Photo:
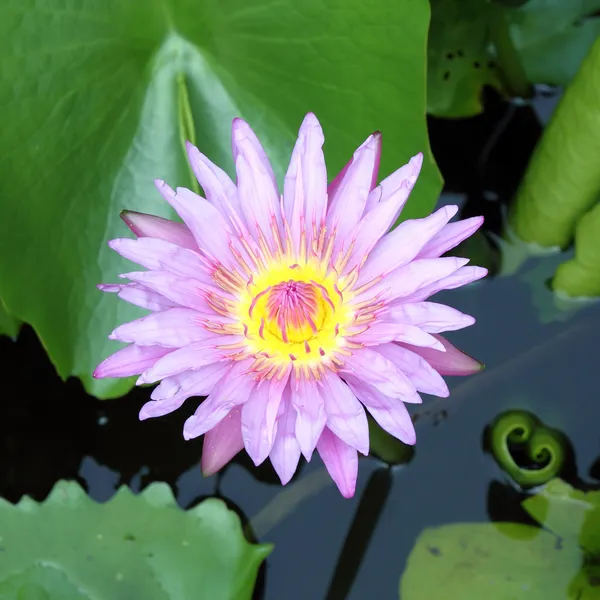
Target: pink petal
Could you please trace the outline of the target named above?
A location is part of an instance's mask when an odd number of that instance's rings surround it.
[[[327,372],[321,379],[322,392],[327,420],[327,428],[343,441],[365,455],[369,453],[369,435],[368,424],[365,412],[361,404],[347,385],[334,373]]]
[[[446,352],[441,352],[428,348],[420,348],[406,344],[405,347],[421,356],[437,371],[442,375],[451,375],[460,376],[471,375],[484,369],[484,365],[457,348],[440,335],[434,335],[445,346]]]
[[[198,246],[192,234],[186,226],[182,223],[175,222],[161,217],[141,213],[133,211],[122,211],[121,217],[134,234],[139,238],[149,237],[161,239],[186,248],[197,250]]]
[[[164,384],[166,379],[154,391],[151,397],[158,395],[165,397],[148,402],[142,406],[139,415],[140,420],[162,416],[178,409],[188,398],[196,396],[201,397],[208,395],[225,375],[229,369],[229,365],[222,363],[209,365],[179,380],[178,384],[171,381],[168,386],[156,394],[157,390]],[[172,395],[164,395],[170,391]],[[177,393],[172,393],[177,388]]]
[[[377,351],[395,364],[398,369],[406,376],[414,387],[420,392],[435,395],[441,397],[449,397],[449,392],[448,387],[439,373],[429,365],[429,363],[418,354],[409,350],[401,344],[392,343],[382,345],[377,347]]]
[[[160,358],[169,353],[171,349],[154,346],[139,346],[132,344],[118,351],[107,358],[98,365],[93,374],[94,378],[119,377],[127,377],[140,374],[145,370],[149,368]]]
[[[195,279],[183,278],[164,271],[146,271],[142,272],[135,272],[124,274],[123,277],[143,285],[175,304],[202,312],[204,317],[210,319],[213,314],[217,316],[215,312],[208,304],[206,300],[206,294],[215,286],[208,286]]]
[[[430,302],[421,302],[417,303],[405,303],[394,305],[390,312],[385,315],[385,318],[396,323],[409,323],[416,326],[429,333],[437,333],[462,329],[476,323],[474,318],[446,305]],[[407,340],[397,340],[409,343],[414,343]]]
[[[126,258],[149,269],[160,271],[166,270],[175,275],[197,279],[207,283],[212,282],[212,269],[208,264],[206,259],[196,252],[159,239],[151,238],[141,238],[137,240],[126,238],[119,238],[109,242],[109,246]]]
[[[154,345],[172,348],[179,348],[214,336],[215,334],[206,330],[202,325],[204,319],[202,314],[187,308],[173,308],[168,310],[154,313],[118,327],[109,335],[109,339],[134,343],[144,346]]]
[[[356,265],[361,266],[377,243],[396,221],[411,192],[419,172],[422,162],[422,155],[420,154],[411,159],[410,163],[398,171],[401,175],[397,188],[390,190],[383,187],[383,182],[369,194],[369,201],[372,206],[367,206],[365,215],[359,223],[353,235],[353,248],[351,256],[343,272],[350,272]]]
[[[346,175],[350,167],[353,163],[355,159],[355,156],[353,156],[328,186],[328,197],[331,199],[336,195],[339,187]],[[374,189],[377,183],[378,174],[381,154],[381,134],[377,132],[373,135],[375,136],[376,152],[374,163],[374,167],[371,176],[370,190]]]
[[[276,431],[276,420],[283,391],[288,382],[289,374],[289,369],[282,377],[276,376],[267,381],[263,381],[258,384],[249,401],[245,403],[242,409],[242,419],[241,424],[243,441],[248,454],[256,466],[260,465],[270,453],[274,443]]]
[[[412,420],[404,404],[401,400],[391,398],[383,394],[374,387],[350,377],[347,383],[359,399],[367,408],[373,417],[383,429],[401,441],[406,444],[412,445],[416,443],[416,434]]]
[[[329,200],[327,216],[327,226],[329,231],[335,231],[340,245],[349,237],[363,215],[368,195],[372,188],[372,182],[380,150],[381,136],[378,132],[373,134],[358,148],[354,154],[352,162],[334,194]]]
[[[326,422],[326,415],[322,396],[315,381],[301,379],[293,374],[291,381],[291,403],[297,413],[295,425],[295,433],[301,450],[306,459],[310,460]]]
[[[457,221],[448,224],[425,245],[418,255],[419,258],[435,258],[440,256],[457,245],[477,231],[484,222],[484,217],[480,216]]]
[[[311,244],[313,229],[319,231],[324,222],[327,204],[327,175],[324,157],[322,149],[324,138],[320,124],[314,114],[308,113],[301,126],[284,182],[283,204],[287,221],[290,227],[294,244],[298,247],[301,233],[304,229],[308,237],[307,244]]]
[[[138,385],[146,383],[152,383],[188,370],[197,370],[213,363],[217,363],[224,360],[226,353],[218,348],[218,344],[225,344],[232,339],[228,336],[219,336],[215,339],[205,340],[185,346],[172,352],[164,358],[169,360],[160,359],[149,369],[142,374],[137,383]]]
[[[277,188],[276,179],[271,164],[265,151],[260,141],[248,123],[240,118],[234,118],[232,125],[232,147],[234,163],[237,163],[238,156],[243,155],[247,158],[251,155],[254,168],[255,164],[270,179],[273,186]]]
[[[150,397],[154,400],[162,400],[179,393],[190,391],[193,387],[194,395],[202,396],[206,396],[210,394],[215,386],[225,374],[231,366],[227,361],[213,363],[193,369],[189,369],[175,375],[165,377],[157,387],[152,392]]]
[[[183,435],[186,440],[198,437],[211,429],[225,418],[233,408],[240,406],[249,400],[256,386],[256,382],[248,371],[254,359],[248,359],[235,363],[214,389],[210,396],[201,404],[194,414],[185,421]]]
[[[360,272],[358,285],[362,285],[380,274],[387,274],[409,263],[413,260],[429,240],[445,226],[458,210],[458,206],[444,206],[429,216],[422,219],[416,219],[405,221],[381,239],[370,254]]]
[[[132,304],[151,311],[161,311],[176,307],[177,304],[168,300],[161,295],[144,287],[144,286],[134,283],[127,284],[98,284],[98,289],[105,292],[117,292],[120,298]]]
[[[474,266],[462,266],[462,267],[432,281],[426,283],[417,288],[414,292],[398,298],[402,303],[411,302],[420,302],[439,292],[439,291],[453,289],[463,286],[480,279],[486,276],[488,272],[485,268]],[[449,260],[448,258],[442,258],[440,259],[422,259],[423,260],[436,260],[440,261]],[[467,259],[455,259],[453,260],[464,261],[462,264],[466,263]],[[421,263],[419,259],[416,263]]]
[[[271,462],[283,485],[287,484],[295,473],[301,453],[295,432],[296,428],[296,409],[291,405],[290,394],[290,385],[284,389],[280,406],[281,413],[278,420],[275,440],[270,455]]]
[[[411,403],[420,403],[421,399],[417,393],[414,386],[403,372],[390,359],[378,352],[367,348],[362,348],[352,354],[341,368],[343,377],[347,373],[357,380],[361,380],[373,386],[387,396]]]
[[[241,209],[250,230],[254,235],[256,240],[260,239],[259,230],[272,244],[273,238],[270,224],[275,223],[281,232],[281,217],[280,200],[276,182],[270,163],[262,146],[248,124],[240,119],[234,119],[232,131],[234,154],[237,176],[237,184]]]
[[[415,326],[404,323],[396,323],[380,321],[370,325],[366,331],[352,337],[352,340],[357,342],[366,346],[374,346],[394,341],[399,341],[415,345],[436,348],[443,352],[443,346],[435,337]]]
[[[396,210],[390,220],[390,227],[394,224],[398,218],[411,192],[415,185],[421,169],[423,161],[423,154],[419,153],[410,159],[408,163],[383,180],[369,195],[367,202],[365,213],[374,209],[378,202],[389,204],[396,206]]]
[[[209,476],[214,474],[233,459],[244,447],[241,431],[241,411],[239,407],[234,409],[219,423],[205,434],[202,453],[201,464],[202,471],[204,476]]]
[[[207,200],[214,206],[221,211],[224,216],[231,217],[231,208],[235,209],[235,216],[239,217],[239,201],[237,195],[237,187],[227,174],[204,155],[190,142],[186,142],[186,148],[190,165],[200,185],[204,191]]]
[[[184,188],[177,188],[176,193],[163,180],[156,180],[155,184],[163,196],[173,207],[189,228],[203,253],[217,263],[221,263],[231,267],[234,261],[229,246],[231,231],[229,225],[219,211],[203,198]]]
[[[360,302],[367,298],[371,298],[377,293],[385,293],[388,301],[397,303],[400,299],[402,303],[420,301],[421,290],[446,278],[456,272],[470,260],[465,258],[446,257],[446,258],[414,260],[408,264],[395,270],[369,289],[355,298],[354,302]]]
[[[355,492],[358,469],[358,458],[357,451],[334,435],[329,429],[325,428],[318,442],[317,449],[330,475],[336,484],[341,493],[345,498],[349,498],[353,496]]]

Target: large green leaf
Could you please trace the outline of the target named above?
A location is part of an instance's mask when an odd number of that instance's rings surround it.
[[[241,600],[251,598],[259,565],[270,552],[269,545],[251,545],[244,539],[239,518],[219,500],[209,499],[187,512],[178,508],[167,484],[153,484],[137,497],[124,487],[107,503],[99,504],[90,499],[76,483],[59,482],[45,502],[39,504],[25,496],[16,506],[0,500],[0,535],[2,539],[2,559],[0,563],[0,599],[5,600],[131,600]]]
[[[561,548],[554,535],[543,530],[536,530],[530,526],[511,523],[494,524],[488,523],[462,523],[427,529],[420,535],[408,560],[407,567],[400,584],[400,596],[402,600],[420,600],[432,598],[439,600],[505,600],[509,599],[546,600],[562,600],[579,598],[567,593],[573,578],[577,575],[581,560],[581,554],[575,545]]]
[[[531,82],[559,85],[566,85],[576,73],[582,61],[600,32],[600,18],[585,18],[600,9],[600,0],[531,0],[517,10],[509,10],[506,14],[515,46],[520,55],[523,66]]]
[[[18,320],[8,313],[0,297],[0,335],[7,335],[13,338],[16,338],[20,327],[20,323]]]
[[[3,77],[0,94],[3,123],[0,138],[0,290],[9,312],[34,325],[61,376],[79,375],[90,392],[103,397],[119,395],[127,390],[130,381],[92,381],[93,366],[118,347],[105,339],[115,325],[139,316],[136,310],[96,291],[95,283],[113,279],[127,266],[106,248],[106,240],[126,233],[117,215],[124,208],[167,216],[171,215],[153,187],[153,178],[164,178],[174,185],[192,185],[181,144],[186,137],[195,139],[202,150],[231,173],[230,124],[236,114],[249,120],[264,142],[281,178],[303,114],[313,110],[323,122],[327,139],[326,152],[330,172],[340,169],[360,143],[375,129],[385,133],[381,172],[385,176],[420,150],[429,157],[406,213],[412,217],[429,211],[437,199],[441,181],[428,149],[425,115],[425,51],[429,14],[428,0],[302,0],[151,0],[132,2],[116,0],[5,0],[0,7],[0,53]]]

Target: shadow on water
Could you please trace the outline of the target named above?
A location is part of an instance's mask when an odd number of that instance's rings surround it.
[[[290,485],[282,489],[269,465],[257,469],[240,456],[220,476],[204,479],[198,467],[202,441],[182,441],[182,424],[195,408],[191,401],[173,415],[140,423],[136,416],[149,391],[138,388],[122,399],[102,402],[87,396],[76,379],[61,383],[32,330],[24,328],[16,344],[5,338],[0,339],[0,376],[5,386],[0,421],[0,495],[14,503],[25,493],[42,501],[58,479],[78,479],[96,500],[107,500],[121,483],[139,491],[153,481],[166,481],[174,488],[181,506],[188,508],[207,496],[219,495],[241,515],[248,535],[276,544],[261,575],[255,596],[266,600],[318,598],[329,600],[397,597],[398,581],[415,540],[424,527],[461,521],[512,520],[529,523],[530,519],[520,507],[521,493],[507,483],[494,461],[482,451],[481,434],[498,413],[511,409],[528,410],[567,434],[575,450],[565,478],[573,483],[600,481],[600,434],[588,425],[600,421],[600,404],[596,398],[597,341],[600,330],[600,309],[594,305],[564,320],[542,325],[527,283],[518,276],[492,278],[479,285],[441,295],[441,300],[477,317],[477,326],[450,336],[460,347],[487,363],[487,371],[468,380],[450,379],[451,398],[442,400],[427,398],[418,410],[417,424],[419,439],[414,459],[407,468],[386,468],[376,458],[362,459],[356,496],[350,500],[342,499],[317,459],[305,466]],[[446,182],[445,194],[462,205],[462,217],[484,213],[488,230],[500,231],[504,206],[516,187],[543,126],[532,107],[513,107],[491,96],[482,116],[460,121],[429,121],[433,150]]]

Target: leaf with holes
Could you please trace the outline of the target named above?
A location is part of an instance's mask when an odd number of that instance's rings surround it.
[[[502,87],[493,56],[489,49],[487,4],[482,0],[432,0],[432,17],[430,30],[428,56],[428,111],[433,115],[445,117],[465,117],[480,113],[482,109],[481,98],[481,90],[486,85],[501,89]]]
[[[189,511],[179,509],[167,484],[153,484],[137,497],[123,486],[108,503],[100,504],[90,499],[76,482],[59,482],[44,503],[38,504],[26,496],[16,506],[0,499],[0,535],[2,539],[2,560],[0,564],[0,597],[4,599],[90,600],[94,599],[127,600],[187,600],[192,598],[216,600],[251,599],[258,568],[270,551],[270,546],[249,544],[243,536],[239,518],[219,500],[209,499]]]
[[[106,245],[106,240],[126,234],[117,214],[123,208],[172,217],[152,184],[159,177],[178,187],[194,185],[182,151],[185,137],[196,143],[213,160],[231,173],[230,128],[233,116],[247,118],[264,142],[281,180],[303,114],[313,110],[325,125],[327,165],[332,175],[344,165],[356,147],[374,130],[381,130],[386,138],[380,174],[387,175],[422,149],[429,156],[404,216],[427,214],[438,198],[441,180],[428,150],[425,110],[425,51],[429,14],[428,0],[329,0],[280,1],[264,0],[165,0],[150,3],[115,0],[83,0],[67,4],[62,0],[6,0],[0,7],[0,52],[4,84],[0,89],[3,123],[0,139],[1,170],[0,243],[0,289],[8,312],[34,326],[61,376],[78,375],[90,392],[101,397],[118,396],[131,386],[131,380],[92,380],[94,366],[116,348],[105,338],[116,325],[140,316],[136,309],[96,291],[97,282],[112,280],[127,267]]]

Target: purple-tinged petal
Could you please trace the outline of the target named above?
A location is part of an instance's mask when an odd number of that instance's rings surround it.
[[[280,406],[280,414],[278,418],[275,440],[269,456],[272,464],[283,485],[288,483],[296,471],[301,454],[300,447],[295,435],[297,413],[290,400],[290,387],[289,385],[283,390],[282,400]]]
[[[231,410],[247,402],[255,390],[256,382],[249,373],[253,359],[249,359],[235,363],[214,389],[210,396],[201,404],[194,414],[185,421],[183,435],[186,440],[198,437],[213,428],[227,416]]]
[[[144,286],[134,283],[128,284],[100,284],[96,287],[102,291],[106,292],[117,293],[120,298],[132,304],[151,311],[161,311],[176,307],[177,303],[172,302],[168,300],[161,295],[144,287]]]
[[[327,372],[320,380],[327,419],[327,428],[343,441],[365,455],[369,453],[369,435],[368,424],[365,412],[361,404],[347,385],[335,373]]]
[[[484,222],[484,217],[480,216],[449,223],[425,245],[418,255],[418,258],[436,258],[453,248],[476,232]]]
[[[488,272],[485,268],[474,266],[463,266],[455,271],[448,273],[444,276],[420,286],[413,292],[407,295],[398,297],[396,300],[403,303],[410,302],[420,302],[441,291],[458,288],[480,279],[486,276]],[[450,260],[450,257],[438,259],[421,259],[424,260],[432,260],[441,261]],[[467,259],[453,259],[460,261],[460,260],[467,262]],[[421,260],[414,262],[420,262]]]
[[[141,375],[136,384],[153,383],[160,380],[183,372],[189,370],[197,370],[201,368],[224,360],[226,353],[217,346],[231,342],[233,336],[218,336],[185,346],[172,352],[163,358],[171,357],[167,360],[160,359],[150,368]]]
[[[293,374],[291,380],[291,403],[297,413],[295,428],[296,437],[303,455],[309,462],[326,422],[326,416],[323,398],[315,381],[301,379]]]
[[[430,302],[420,302],[418,303],[403,303],[395,305],[392,308],[385,316],[386,319],[395,323],[409,323],[416,326],[429,333],[437,333],[458,330],[472,325],[476,322],[474,318],[446,305]],[[409,343],[414,343],[407,340],[397,340]]]
[[[171,396],[164,399],[150,401],[145,403],[140,410],[138,417],[140,421],[163,416],[174,412],[181,407],[188,398],[194,395],[193,393],[187,394],[182,393]]]
[[[357,451],[349,445],[344,442],[329,430],[325,427],[317,445],[317,449],[330,475],[344,498],[351,498],[355,494],[356,483],[358,472],[358,458]]]
[[[359,223],[352,237],[353,249],[349,260],[345,268],[344,273],[351,271],[355,266],[361,266],[378,242],[396,221],[411,192],[419,172],[422,162],[422,155],[420,154],[411,159],[410,163],[398,171],[405,171],[397,188],[392,191],[383,187],[383,183],[372,191],[369,195],[365,214]]]
[[[245,447],[248,454],[256,466],[260,465],[270,453],[274,443],[276,431],[276,422],[283,391],[288,382],[289,374],[289,369],[282,377],[276,376],[267,381],[259,382],[251,398],[242,408],[242,415],[241,428]]]
[[[341,245],[350,235],[359,222],[363,214],[368,196],[372,188],[373,175],[378,161],[381,134],[377,132],[371,135],[354,153],[353,160],[333,196],[329,198],[329,202],[327,214],[327,227],[329,231],[335,232],[338,250]]]
[[[379,293],[384,293],[388,302],[413,302],[423,300],[420,296],[421,290],[446,278],[456,272],[467,263],[469,259],[452,257],[434,259],[424,259],[414,260],[406,265],[397,269],[361,294],[354,301],[360,302]]]
[[[418,354],[428,362],[440,375],[459,376],[471,375],[479,372],[483,370],[484,366],[483,364],[457,348],[440,335],[434,335],[445,346],[445,352],[441,352],[428,348],[421,348],[409,345],[403,345],[410,350]]]
[[[327,175],[322,146],[324,142],[324,137],[320,124],[314,114],[308,113],[301,126],[284,182],[283,206],[295,246],[298,247],[302,230],[306,231],[309,248],[313,235],[313,230],[319,231],[324,222],[327,205]]]
[[[189,228],[203,253],[215,262],[230,266],[234,261],[229,247],[231,230],[228,223],[219,211],[207,201],[186,188],[177,188],[176,193],[163,180],[156,180],[155,183],[157,188],[163,196],[173,207]]]
[[[199,311],[205,319],[210,320],[211,315],[219,316],[214,311],[208,304],[206,300],[206,294],[213,286],[208,286],[197,280],[189,278],[183,278],[164,271],[144,271],[124,274],[123,277],[135,282],[141,284],[159,294],[170,301],[178,305]]]
[[[151,314],[118,327],[109,335],[109,339],[133,343],[144,346],[154,345],[171,348],[178,348],[213,337],[215,334],[206,330],[201,323],[206,319],[201,313],[187,308],[173,308],[168,310]]]
[[[346,359],[345,363],[341,368],[342,377],[348,374],[358,380],[362,380],[371,385],[387,396],[410,403],[420,403],[421,399],[417,393],[414,386],[398,365],[394,364],[390,359],[376,351],[367,348],[363,348],[355,352]]]
[[[404,323],[382,322],[376,322],[370,325],[366,331],[352,337],[352,341],[368,346],[374,346],[395,341],[399,341],[419,346],[435,348],[443,352],[443,346],[435,337],[415,326]]]
[[[350,167],[354,162],[356,153],[346,164],[331,182],[328,187],[327,192],[330,199],[336,195],[339,187],[346,175]],[[376,146],[376,150],[373,170],[371,176],[370,192],[376,187],[378,176],[381,153],[381,134],[377,132],[372,135],[375,137],[374,141]]]
[[[359,399],[367,408],[370,413],[380,426],[386,431],[401,441],[406,444],[412,445],[416,443],[416,434],[412,420],[403,402],[400,400],[388,397],[372,386],[350,377],[347,383]]]
[[[449,397],[449,391],[446,383],[438,372],[423,358],[417,353],[409,350],[403,344],[392,343],[382,345],[377,347],[377,351],[395,364],[398,369],[406,376],[414,387],[420,392],[443,397]]]
[[[151,238],[141,238],[137,240],[126,238],[120,238],[109,241],[109,246],[124,257],[151,270],[160,271],[164,270],[183,277],[191,277],[206,282],[211,282],[212,269],[204,258],[196,252],[159,239]]]
[[[189,369],[177,374],[163,378],[160,384],[152,391],[151,396],[152,400],[162,400],[174,395],[187,392],[193,389],[193,394],[188,395],[208,396],[230,367],[229,362],[217,362],[191,369]]]
[[[128,377],[133,375],[137,375],[149,368],[159,359],[171,352],[171,349],[154,346],[139,346],[132,344],[118,351],[107,358],[98,365],[93,374],[94,378],[121,377]]]
[[[423,161],[423,154],[419,153],[410,159],[408,163],[383,180],[369,195],[365,209],[365,215],[370,211],[374,209],[378,202],[388,203],[391,206],[395,206],[395,211],[389,219],[390,227],[395,223],[407,201],[410,194],[415,185],[421,169]],[[386,210],[386,220],[388,219]]]
[[[185,248],[197,250],[198,246],[192,234],[186,225],[156,216],[127,210],[121,212],[121,217],[133,233],[139,238],[143,238],[148,237],[161,239]]]
[[[204,438],[201,462],[202,472],[204,476],[209,476],[214,474],[233,459],[244,447],[241,430],[241,411],[239,407],[234,409],[219,423],[205,434]]]
[[[243,155],[248,159],[252,156],[252,166],[260,166],[260,168],[272,182],[273,186],[277,189],[276,179],[271,164],[265,151],[260,141],[248,123],[240,118],[235,118],[232,123],[232,147],[234,163],[236,163],[238,156]]]
[[[190,165],[199,183],[206,195],[206,199],[217,208],[221,211],[224,216],[230,217],[230,207],[236,208],[236,214],[239,218],[239,203],[237,195],[237,187],[227,174],[204,155],[191,142],[186,142],[186,148]]]
[[[416,219],[405,221],[384,237],[374,248],[361,269],[357,285],[361,285],[382,274],[387,274],[413,261],[419,252],[432,237],[441,230],[458,211],[458,207],[449,205],[441,208],[429,216],[422,219]]]

